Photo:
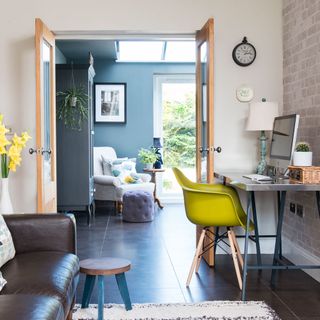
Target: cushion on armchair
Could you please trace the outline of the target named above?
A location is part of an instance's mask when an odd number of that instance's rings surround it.
[[[128,158],[107,159],[103,156],[101,156],[102,160],[104,175],[111,175],[120,179],[120,181],[124,184],[129,183],[141,183],[142,181],[140,177],[136,172],[136,158],[132,158],[128,159]]]

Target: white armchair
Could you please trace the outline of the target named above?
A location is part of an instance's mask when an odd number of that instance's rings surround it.
[[[111,147],[94,147],[94,177],[95,193],[94,198],[95,200],[114,201],[116,202],[117,210],[121,212],[123,195],[126,191],[133,190],[141,190],[149,192],[153,194],[155,187],[154,183],[150,182],[151,176],[148,174],[138,173],[139,176],[143,182],[142,183],[128,184],[122,184],[119,178],[109,175],[103,175],[103,169],[102,156],[106,159],[118,159],[115,150]]]

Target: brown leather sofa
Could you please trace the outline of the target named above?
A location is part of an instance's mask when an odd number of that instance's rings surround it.
[[[17,214],[3,216],[12,235],[16,251],[15,257],[0,268],[3,276],[8,282],[0,294],[0,319],[7,320],[31,320],[72,319],[71,311],[73,306],[79,277],[79,261],[76,255],[76,231],[74,223],[70,217],[56,214]]]

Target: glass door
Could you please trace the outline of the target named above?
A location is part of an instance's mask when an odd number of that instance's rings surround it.
[[[35,21],[35,40],[36,62],[36,149],[30,149],[31,154],[35,153],[37,158],[37,212],[42,213],[57,212],[56,181],[56,164],[55,131],[56,116],[55,109],[55,39],[54,35],[38,17]]]

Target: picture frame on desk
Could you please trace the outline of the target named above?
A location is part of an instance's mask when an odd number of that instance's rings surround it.
[[[95,122],[114,123],[126,123],[126,83],[95,83]]]

